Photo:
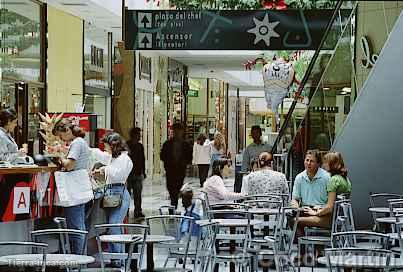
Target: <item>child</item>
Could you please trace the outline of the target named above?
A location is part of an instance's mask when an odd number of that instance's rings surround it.
[[[185,184],[181,189],[182,204],[185,210],[184,214],[182,215],[187,216],[194,218],[195,221],[201,219],[202,215],[202,211],[200,208],[200,201],[193,199],[193,192],[191,187],[187,184]],[[189,220],[183,220],[181,223],[181,234],[183,234],[189,231],[190,223],[189,225]],[[199,236],[200,226],[194,223],[192,227],[192,236]]]

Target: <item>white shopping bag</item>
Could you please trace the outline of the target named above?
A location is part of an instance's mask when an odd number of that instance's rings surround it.
[[[72,171],[66,172],[55,172],[55,181],[56,183],[59,201],[59,206],[68,207],[86,203],[94,198],[92,187],[88,172],[85,168],[81,170]]]

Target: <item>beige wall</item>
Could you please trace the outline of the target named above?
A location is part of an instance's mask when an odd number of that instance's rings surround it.
[[[358,91],[359,91],[369,74],[372,68],[366,68],[362,66],[361,61],[364,58],[360,43],[361,36],[366,36],[370,42],[372,47],[371,49],[373,54],[379,54],[387,38],[388,34],[392,29],[399,15],[403,8],[403,1],[358,1],[357,28],[357,34],[356,41],[357,39],[356,54],[356,75]]]
[[[83,21],[76,17],[63,12],[52,7],[48,6],[48,73],[48,112],[74,112],[76,103],[82,103],[83,95],[83,36]]]

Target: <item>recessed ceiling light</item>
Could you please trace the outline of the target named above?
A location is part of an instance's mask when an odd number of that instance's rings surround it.
[[[349,87],[344,87],[342,90],[342,91],[347,93],[351,93],[351,88]]]
[[[323,90],[326,91],[330,90],[330,88],[328,87],[324,87]]]

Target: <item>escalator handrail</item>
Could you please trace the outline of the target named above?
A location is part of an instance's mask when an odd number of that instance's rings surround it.
[[[296,98],[300,96],[306,84],[315,64],[321,50],[330,31],[334,22],[336,19],[339,11],[342,5],[343,0],[338,0],[335,8],[331,18],[328,23],[326,27],[325,32],[320,43],[311,60],[309,64],[306,72],[300,84],[295,95]],[[272,147],[271,153],[273,154],[277,153],[277,146],[280,140],[284,135],[289,122],[290,122],[292,115],[297,103],[297,99],[295,98],[294,99],[289,109],[285,119],[281,127],[274,143]]]

